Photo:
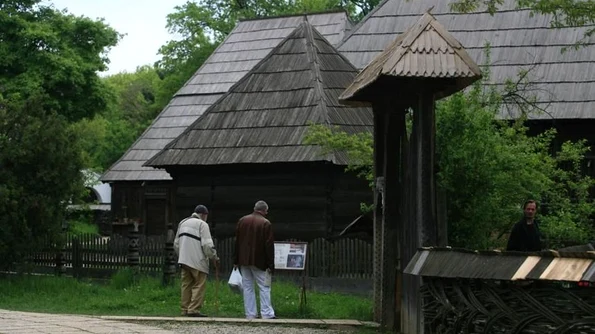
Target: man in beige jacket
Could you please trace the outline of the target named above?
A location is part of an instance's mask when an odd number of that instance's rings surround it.
[[[209,259],[216,262],[219,261],[213,242],[208,224],[206,223],[208,215],[208,209],[203,205],[198,205],[191,216],[181,221],[179,224],[174,242],[174,248],[178,256],[178,263],[181,268],[181,305],[182,315],[193,317],[206,317],[206,315],[200,312],[205,296],[207,276],[209,272]]]

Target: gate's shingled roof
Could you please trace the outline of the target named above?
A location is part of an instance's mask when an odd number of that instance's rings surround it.
[[[356,101],[360,105],[364,89],[375,91],[379,87],[372,87],[373,83],[383,77],[399,78],[404,80],[413,79],[446,79],[450,81],[449,87],[442,87],[442,93],[457,91],[467,86],[481,77],[481,72],[477,64],[472,60],[459,42],[429,13],[425,13],[420,19],[405,32],[401,34],[381,53],[361,71],[350,86],[343,92],[339,98],[341,102]],[[408,85],[404,81],[401,85]]]

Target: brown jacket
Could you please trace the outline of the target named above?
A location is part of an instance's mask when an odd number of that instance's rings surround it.
[[[271,223],[259,212],[255,212],[251,214],[243,217],[239,221],[236,228],[236,240],[234,262],[235,265],[244,266],[254,266],[262,270],[270,269],[274,271],[274,237]]]

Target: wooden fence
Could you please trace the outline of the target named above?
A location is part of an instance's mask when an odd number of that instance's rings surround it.
[[[30,254],[29,261],[37,272],[51,272],[57,270],[76,277],[88,277],[101,278],[108,277],[120,269],[128,267],[129,239],[121,236],[103,237],[91,235],[67,235],[62,248],[47,243],[42,251]],[[306,271],[279,270],[274,274],[280,276],[296,276],[346,278],[371,278],[373,270],[372,265],[372,245],[364,241],[355,239],[342,239],[334,241],[328,241],[324,239],[317,239],[308,243],[308,251],[306,261]],[[166,244],[166,236],[160,236],[148,237],[140,235],[138,241],[138,269],[142,272],[153,274],[161,274],[165,268],[167,254],[165,250]],[[220,277],[227,277],[233,268],[233,253],[235,245],[235,238],[214,240],[220,259]]]
[[[128,267],[128,253],[129,239],[121,236],[114,236],[107,238],[89,234],[75,235],[67,234],[62,247],[46,242],[42,251],[30,254],[29,259],[35,270],[47,273],[53,270],[58,270],[62,267],[64,272],[75,277],[88,277],[101,278],[108,277],[119,270]],[[138,268],[141,272],[158,274],[163,271],[165,256],[165,236],[153,236],[149,237],[139,236],[139,263]]]
[[[277,270],[274,275],[285,276],[298,276],[305,275],[309,277],[357,278],[371,278],[373,270],[372,263],[372,245],[362,240],[350,239],[340,239],[332,242],[321,238],[312,241],[308,243],[305,272],[292,270]],[[220,269],[223,275],[229,274],[233,266],[233,252],[235,244],[235,238],[227,238],[215,243],[221,260]]]

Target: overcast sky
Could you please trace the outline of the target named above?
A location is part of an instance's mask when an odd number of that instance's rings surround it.
[[[174,39],[174,36],[170,35],[165,27],[167,14],[173,12],[175,6],[184,4],[187,0],[43,0],[44,5],[52,3],[58,9],[66,9],[71,13],[77,16],[86,16],[93,19],[104,18],[106,22],[120,33],[127,34],[120,41],[118,45],[109,52],[110,62],[108,71],[101,75],[117,73],[123,71],[133,72],[137,66],[153,63],[160,58],[157,54],[159,47],[169,40]]]

